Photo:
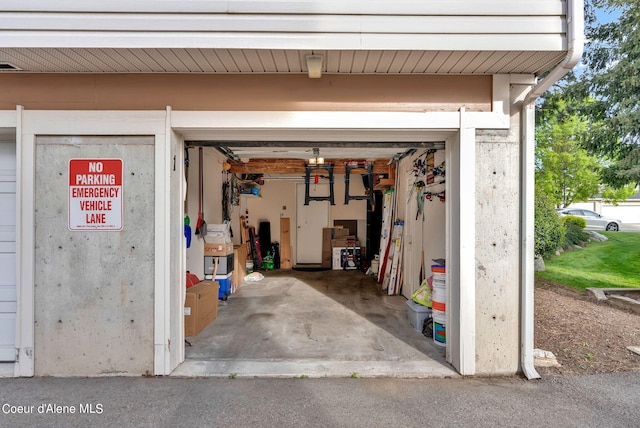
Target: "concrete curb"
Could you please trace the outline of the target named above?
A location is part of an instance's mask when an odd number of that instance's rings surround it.
[[[640,314],[640,289],[626,288],[586,288],[585,290],[591,292],[595,299],[599,302],[605,302],[617,308],[628,310]],[[616,295],[618,293],[636,293],[639,299],[635,299],[624,296]]]

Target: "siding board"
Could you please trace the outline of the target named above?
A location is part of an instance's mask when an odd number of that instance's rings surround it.
[[[347,14],[432,15],[459,15],[463,10],[465,14],[492,15],[557,15],[564,14],[566,9],[566,1],[557,0],[514,1],[510,0],[423,0],[419,1],[403,0],[391,2],[387,0],[353,0],[349,1],[333,0],[266,0],[258,1],[236,0],[138,0],[134,2],[127,0],[111,0],[107,2],[79,2],[75,0],[23,0],[19,2],[8,0],[1,0],[0,5],[1,10],[14,11],[67,12],[120,13],[143,13],[147,12],[166,13],[280,13],[302,14],[306,13],[329,14]]]
[[[363,16],[341,15],[241,15],[137,14],[115,14],[21,13],[1,12],[0,17],[0,28],[5,31],[80,31],[97,32],[110,31],[133,32],[220,32],[257,33],[268,32],[317,33],[355,33],[476,34],[556,34],[566,31],[563,16],[463,16],[459,15],[443,16]]]

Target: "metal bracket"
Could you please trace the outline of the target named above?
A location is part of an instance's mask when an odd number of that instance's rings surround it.
[[[334,178],[333,174],[334,168],[334,164],[318,164],[314,165],[306,164],[305,167],[306,172],[305,179],[305,201],[304,205],[309,205],[309,201],[329,201],[331,205],[335,205],[334,198]],[[326,170],[329,176],[330,192],[329,196],[310,196],[310,180],[311,172],[316,170]]]
[[[368,200],[372,207],[374,204],[374,197],[373,188],[370,188],[368,194],[364,195],[352,196],[349,193],[350,178],[350,174],[351,170],[359,169],[363,169],[367,171],[369,185],[373,186],[373,162],[344,162],[345,170],[345,200],[344,204],[349,204],[349,200]]]

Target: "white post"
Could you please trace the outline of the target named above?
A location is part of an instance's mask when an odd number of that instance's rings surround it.
[[[16,230],[16,256],[17,260],[16,273],[17,308],[16,315],[16,339],[17,359],[14,371],[16,377],[29,377],[35,375],[34,358],[34,313],[35,309],[34,290],[34,252],[35,236],[34,223],[35,135],[24,135],[23,113],[25,108],[18,106],[16,112],[17,116],[16,129],[16,197],[17,207]]]
[[[170,348],[171,314],[171,278],[170,247],[171,243],[170,236],[170,200],[169,196],[170,188],[170,160],[171,156],[170,133],[165,132],[164,134],[155,134],[155,274],[154,297],[154,375],[165,375],[170,374],[171,368]],[[166,120],[165,131],[170,121]]]
[[[475,172],[475,128],[469,126],[464,109],[460,110],[460,129],[458,141],[453,141],[453,146],[447,152],[447,176],[446,187],[447,209],[447,241],[449,245],[447,252],[447,310],[446,314],[447,344],[447,359],[462,375],[474,375],[476,354],[475,343],[476,314],[475,289],[475,226],[476,183]]]

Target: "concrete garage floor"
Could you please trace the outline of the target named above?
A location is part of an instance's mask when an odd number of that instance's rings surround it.
[[[367,276],[359,271],[306,271],[289,270],[264,272],[265,278],[258,282],[245,282],[227,302],[220,302],[218,318],[195,337],[187,338],[191,345],[185,347],[186,361],[175,370],[172,376],[275,377],[405,377],[416,378],[439,377],[458,377],[457,372],[445,361],[445,350],[412,328],[407,319],[406,299],[401,296],[388,296],[382,293],[373,276]]]

